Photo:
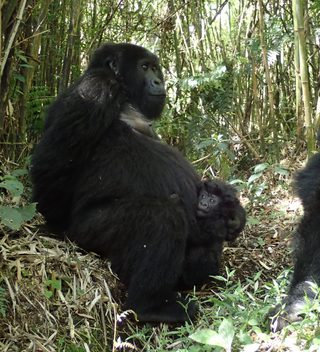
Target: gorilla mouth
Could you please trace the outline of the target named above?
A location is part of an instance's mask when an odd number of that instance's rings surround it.
[[[197,212],[196,211],[198,217],[206,217],[208,213],[208,211],[198,209]]]

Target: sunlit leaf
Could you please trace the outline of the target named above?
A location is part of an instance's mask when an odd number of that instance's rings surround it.
[[[22,216],[18,209],[10,207],[4,206],[0,206],[0,219],[1,223],[13,230],[18,230],[21,226],[23,222],[24,221]]]
[[[0,182],[0,188],[3,188],[10,192],[12,196],[17,197],[18,197],[23,193],[24,187],[22,183],[13,176],[7,175],[3,177],[2,182]]]

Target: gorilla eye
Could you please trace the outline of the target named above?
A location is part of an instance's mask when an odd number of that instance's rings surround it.
[[[146,71],[148,68],[148,64],[145,63],[141,65],[142,69]]]

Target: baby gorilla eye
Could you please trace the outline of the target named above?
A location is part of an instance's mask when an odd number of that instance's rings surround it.
[[[146,71],[148,68],[148,64],[146,63],[144,63],[141,65],[142,69]]]

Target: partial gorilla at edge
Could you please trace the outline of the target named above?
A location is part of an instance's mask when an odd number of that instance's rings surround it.
[[[140,321],[165,322],[169,323],[182,322],[196,315],[196,306],[191,302],[185,307],[189,301],[183,296],[177,297],[177,289],[207,282],[211,275],[217,274],[222,247],[223,238],[203,236],[202,221],[197,218],[199,177],[189,162],[175,149],[160,141],[153,133],[152,122],[160,116],[164,106],[166,93],[158,58],[146,49],[132,44],[106,44],[96,50],[85,73],[52,103],[48,111],[43,136],[35,150],[32,159],[31,177],[33,184],[33,198],[38,204],[38,209],[45,217],[48,227],[62,238],[66,236],[85,250],[93,251],[110,260],[113,269],[127,288],[128,294],[126,307],[135,310]],[[235,237],[242,230],[243,220],[233,222],[236,226],[225,220],[227,237],[230,230]],[[238,202],[231,217],[243,219],[244,210]],[[217,219],[213,216],[212,223],[213,230]]]
[[[302,319],[303,309],[306,303],[306,299],[312,301],[316,294],[312,288],[313,284],[320,285],[320,220],[319,216],[320,206],[320,152],[311,157],[304,168],[297,173],[294,179],[294,189],[302,202],[304,213],[296,231],[294,241],[294,253],[295,263],[293,275],[288,294],[283,302],[284,310],[277,306],[269,315],[273,317],[270,328],[274,331],[278,331],[288,324]]]

